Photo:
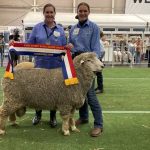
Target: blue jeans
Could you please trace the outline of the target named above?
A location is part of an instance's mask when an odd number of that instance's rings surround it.
[[[93,83],[90,89],[87,94],[87,98],[84,104],[79,110],[79,115],[81,120],[88,120],[89,116],[88,109],[88,103],[90,106],[91,110],[94,117],[94,127],[103,128],[103,123],[102,110],[99,102],[96,95],[95,91],[94,87],[95,89],[95,81],[93,81]]]
[[[135,62],[139,64],[140,62],[141,64],[141,53],[140,52],[136,52],[135,55]]]
[[[99,90],[103,90],[103,77],[102,72],[97,72],[96,76],[97,74],[97,87]]]

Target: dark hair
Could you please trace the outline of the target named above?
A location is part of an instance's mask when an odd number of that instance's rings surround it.
[[[100,32],[100,37],[101,39],[104,35],[104,34],[101,30]]]
[[[13,31],[13,34],[9,36],[9,40],[20,41],[19,29],[17,28],[16,27]]]
[[[43,8],[43,13],[44,13],[46,8],[48,7],[52,7],[53,8],[55,13],[56,13],[56,9],[55,6],[50,3],[46,4]]]
[[[19,33],[19,29],[17,28],[16,27],[13,31],[14,35],[18,35]]]
[[[4,37],[1,33],[0,36],[2,39]]]
[[[78,14],[77,16],[76,14],[75,19],[79,19]]]
[[[80,3],[79,3],[77,7],[77,12],[79,8],[82,4],[83,5],[86,6],[88,9],[90,13],[90,8],[89,4],[85,3],[86,2],[82,2]]]

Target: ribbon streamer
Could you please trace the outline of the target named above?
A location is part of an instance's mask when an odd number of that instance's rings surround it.
[[[62,72],[64,77],[65,85],[72,85],[77,84],[79,83],[77,78],[75,69],[73,63],[71,55],[70,50],[65,48],[66,47],[60,46],[54,46],[42,44],[36,44],[18,43],[12,43],[14,44],[9,47],[8,62],[8,64],[6,68],[5,75],[4,73],[4,78],[7,78],[14,79],[13,70],[13,64],[11,58],[10,52],[14,52],[18,55],[38,56],[44,56],[55,57],[64,55],[64,58],[61,63],[62,63]]]

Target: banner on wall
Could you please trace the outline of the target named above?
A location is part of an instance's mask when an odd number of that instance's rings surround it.
[[[150,12],[150,0],[126,0],[125,13],[126,14],[149,14]]]

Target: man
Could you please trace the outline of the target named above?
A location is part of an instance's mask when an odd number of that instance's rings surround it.
[[[150,67],[150,35],[146,40],[146,49],[148,52],[148,67]]]
[[[1,66],[3,66],[3,58],[4,48],[4,43],[5,45],[4,40],[3,38],[5,37],[1,34],[0,35],[0,47],[1,61]]]
[[[12,43],[13,41],[18,42],[20,42],[20,38],[19,31],[16,27],[16,29],[14,29],[13,34],[9,36],[9,43]],[[12,61],[13,61],[13,65],[16,66],[17,64],[18,59],[19,59],[18,55],[13,52],[10,53],[11,57]]]
[[[102,72],[98,72],[97,75],[97,88],[95,90],[96,94],[98,94],[103,93],[104,89],[103,88],[103,77]],[[105,41],[104,35],[103,32],[100,32],[100,40],[101,50],[101,54],[99,59],[100,59],[101,62],[103,58],[105,54],[105,52],[103,42],[104,41]]]

